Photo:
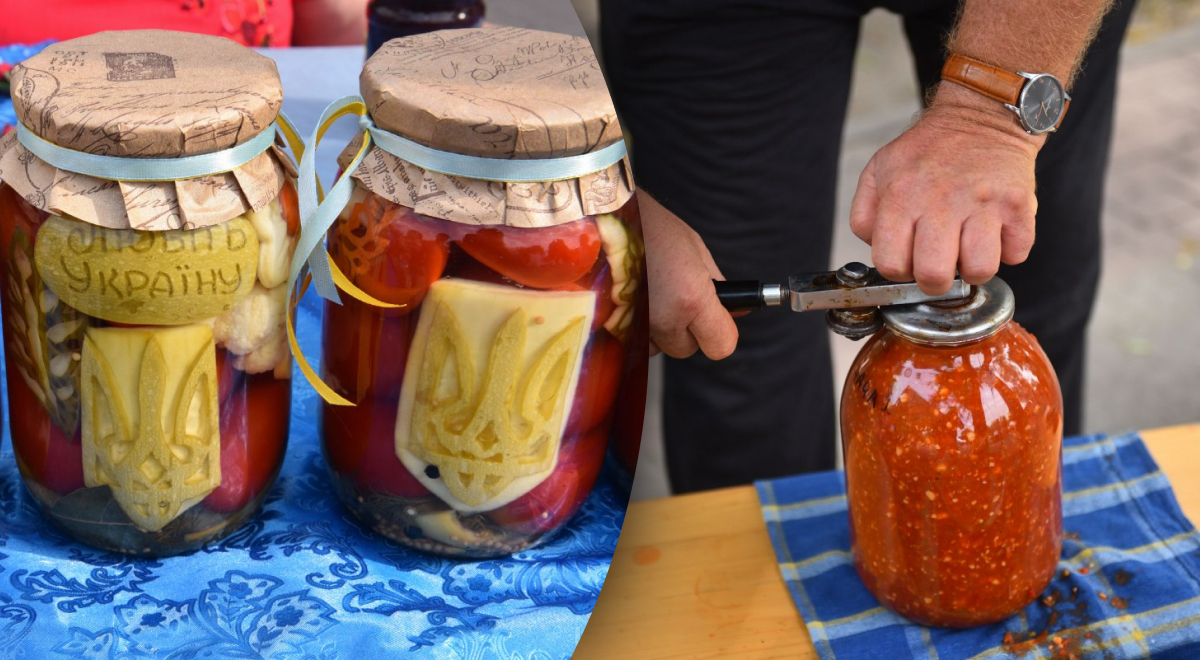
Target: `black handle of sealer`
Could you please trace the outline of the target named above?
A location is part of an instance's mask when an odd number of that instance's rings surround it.
[[[721,281],[713,280],[719,301],[728,310],[732,312],[747,312],[759,309],[764,306],[761,282],[748,280],[740,281]]]

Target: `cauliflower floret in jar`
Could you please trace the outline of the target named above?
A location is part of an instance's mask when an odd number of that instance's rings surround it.
[[[276,199],[259,211],[249,210],[245,215],[255,229],[259,244],[259,257],[257,273],[258,280],[265,288],[272,289],[285,284],[287,280],[291,256],[296,244],[296,237],[289,237],[287,224],[280,201]]]
[[[288,343],[285,334],[277,333],[268,342],[257,349],[245,355],[236,356],[233,363],[236,368],[246,373],[252,374],[273,371],[276,378],[289,378],[291,361]]]
[[[287,298],[286,285],[269,289],[257,283],[250,294],[226,313],[212,320],[214,338],[217,343],[236,356],[234,365],[247,373],[259,373],[272,370],[288,356],[284,323]]]

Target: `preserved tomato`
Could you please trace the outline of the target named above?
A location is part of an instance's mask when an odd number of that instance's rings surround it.
[[[626,491],[631,491],[641,446],[648,386],[649,358],[649,303],[643,282],[643,293],[636,298],[639,311],[633,322],[628,347],[633,356],[626,361],[617,398],[610,449],[615,463],[619,469],[618,481]]]
[[[624,358],[624,348],[621,343],[605,333],[601,333],[593,338],[585,352],[584,358],[585,362],[571,407],[571,413],[567,424],[566,435],[592,430],[610,418],[617,395]]]
[[[326,382],[342,395],[355,402],[371,399],[389,400],[398,397],[407,360],[408,348],[413,332],[413,317],[409,314],[391,314],[392,310],[374,307],[347,296],[342,305],[326,313],[323,320],[324,348],[322,359]]]
[[[595,221],[589,217],[547,228],[481,227],[464,231],[458,241],[463,250],[488,267],[516,282],[530,287],[547,288],[567,285],[579,280],[595,265],[600,249],[600,237]]]
[[[966,627],[1002,620],[1023,608],[1045,588],[1055,571],[1062,544],[1061,474],[1062,403],[1056,376],[1036,340],[1016,323],[1008,320],[985,337],[961,343],[914,342],[887,325],[866,343],[852,366],[843,392],[841,413],[848,502],[854,563],[866,586],[885,606],[916,622],[932,626]]]
[[[408,314],[419,304],[432,282],[440,277],[445,269],[449,251],[449,236],[441,221],[416,215],[411,209],[387,203],[379,197],[367,196],[363,201],[353,205],[337,224],[337,230],[330,243],[330,254],[352,283],[376,299],[402,307],[398,309],[384,308],[388,314]]]
[[[554,473],[535,488],[518,499],[490,513],[488,517],[505,527],[525,533],[536,534],[556,529],[578,510],[590,492],[601,471],[607,439],[607,428],[598,428],[565,439]]]
[[[258,374],[245,378],[245,385],[226,401],[221,410],[221,443],[220,458],[222,479],[220,485],[201,502],[212,511],[235,512],[241,510],[269,489],[282,465],[290,421],[290,381],[276,378],[271,374]]]

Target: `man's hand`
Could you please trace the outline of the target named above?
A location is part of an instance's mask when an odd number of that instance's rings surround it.
[[[1025,134],[1009,111],[996,102],[949,82],[942,82],[932,105],[910,129],[876,153],[863,171],[850,210],[850,226],[855,235],[872,246],[872,260],[881,274],[894,281],[916,280],[924,292],[935,295],[947,292],[957,269],[966,282],[980,285],[995,275],[1001,262],[1014,265],[1025,260],[1033,244],[1036,208],[1034,162],[1045,137]]]
[[[639,204],[647,257],[650,310],[651,356],[661,351],[675,358],[689,357],[699,349],[710,359],[719,360],[731,354],[736,346],[739,332],[730,314],[719,303],[712,280],[724,279],[699,235],[676,216],[646,194],[639,192]]]

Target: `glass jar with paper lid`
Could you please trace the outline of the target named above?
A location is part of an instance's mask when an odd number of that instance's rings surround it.
[[[340,304],[325,304],[321,377],[328,386],[322,424],[324,452],[342,500],[365,525],[394,540],[433,553],[466,557],[498,556],[527,548],[561,527],[581,507],[600,474],[620,406],[644,407],[644,400],[617,402],[621,379],[646,357],[645,305],[644,262],[640,225],[622,135],[593,51],[583,38],[512,28],[484,28],[431,33],[389,42],[367,62],[360,81],[372,126],[365,151],[361,139],[342,155],[347,175],[331,192],[304,232],[327,230],[327,254],[319,248],[308,261],[319,290],[333,268]]]
[[[53,45],[17,67],[11,84],[19,127],[0,141],[0,297],[14,454],[25,485],[48,517],[77,539],[106,550],[139,555],[168,555],[188,551],[232,532],[257,511],[271,487],[284,457],[290,412],[290,356],[285,328],[288,269],[300,229],[292,161],[276,145],[281,86],[274,62],[226,39],[161,31],[106,32]]]
[[[1061,474],[1062,400],[1054,370],[1035,339],[1011,319],[1014,308],[1013,292],[997,277],[962,300],[880,307],[884,327],[866,343],[850,369],[842,395],[841,418],[852,547],[855,565],[866,586],[885,606],[914,621],[933,626],[964,627],[996,622],[1015,614],[1040,594],[1054,575],[1063,543]]]

